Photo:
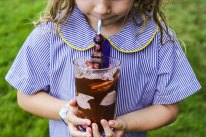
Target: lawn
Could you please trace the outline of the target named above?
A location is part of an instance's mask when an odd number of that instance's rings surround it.
[[[203,87],[199,92],[181,102],[180,103],[180,113],[176,122],[166,127],[156,130],[148,132],[148,137],[201,137],[206,136],[206,115],[205,117],[206,109],[206,60],[205,62],[206,54],[205,55],[206,47],[206,0],[195,0],[197,1],[190,0],[172,0],[166,5],[165,10],[167,14],[170,27],[174,29],[183,46],[186,45],[186,55]],[[39,13],[43,8],[45,1],[32,0],[11,0],[7,1],[0,1],[0,67],[0,137],[44,137],[48,136],[48,121],[25,112],[19,108],[16,102],[16,93],[14,88],[7,84],[4,78],[14,59],[25,39],[34,27],[31,22],[38,17]]]

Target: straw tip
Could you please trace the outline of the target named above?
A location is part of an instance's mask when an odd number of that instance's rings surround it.
[[[98,19],[98,30],[97,34],[100,34],[101,32],[101,26],[102,28],[101,23],[101,19]]]

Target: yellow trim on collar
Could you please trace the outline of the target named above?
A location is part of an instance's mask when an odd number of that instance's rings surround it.
[[[86,48],[78,48],[74,46],[65,39],[61,33],[57,24],[55,22],[55,24],[57,31],[57,32],[61,38],[67,45],[76,50],[81,50],[82,51],[87,50],[93,47],[95,45],[93,44]]]
[[[108,37],[106,37],[106,38],[114,48],[121,52],[126,53],[130,53],[137,52],[144,49],[145,48],[149,45],[154,38],[158,31],[158,27],[156,27],[156,29],[153,35],[149,41],[141,48],[139,48],[135,50],[123,50],[114,45]]]
[[[158,31],[158,27],[156,27],[156,29],[153,35],[149,41],[141,48],[134,50],[123,50],[114,45],[109,38],[110,37],[106,37],[106,38],[113,47],[119,51],[125,53],[130,53],[137,52],[144,49],[145,48],[149,45],[154,38]],[[54,23],[56,27],[57,31],[57,32],[61,38],[67,45],[76,50],[79,50],[84,51],[89,49],[95,46],[93,45],[95,44],[93,44],[86,48],[78,48],[74,46],[65,39],[61,33],[57,24],[55,23]]]

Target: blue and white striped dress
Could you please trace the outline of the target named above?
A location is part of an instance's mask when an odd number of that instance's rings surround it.
[[[110,48],[110,56],[118,58],[122,61],[120,80],[118,87],[117,112],[117,116],[141,109],[154,104],[170,104],[175,103],[191,95],[200,89],[201,87],[182,49],[177,40],[173,37],[173,41],[167,41],[170,39],[165,35],[163,38],[164,46],[160,42],[160,33],[153,21],[149,21],[143,33],[137,36],[136,35],[141,29],[130,19],[122,30],[118,33],[107,38],[112,46]],[[60,33],[56,33],[57,29],[54,24],[50,22],[37,26],[28,37],[19,52],[5,79],[14,87],[18,90],[26,94],[31,95],[42,89],[48,89],[49,94],[59,99],[68,100],[75,97],[75,87],[72,63],[73,60],[78,57],[88,55],[92,52],[93,38],[96,34],[93,29],[89,26],[82,12],[77,7],[64,25],[58,27]],[[64,123],[61,121],[50,120],[50,137],[70,137],[68,130]],[[134,133],[126,133],[123,137],[146,137],[146,132]],[[138,13],[136,19],[140,20]]]

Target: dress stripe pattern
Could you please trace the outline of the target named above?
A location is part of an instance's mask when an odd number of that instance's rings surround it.
[[[110,48],[110,56],[120,59],[122,61],[120,79],[118,85],[118,94],[116,115],[119,116],[134,111],[139,110],[154,104],[170,104],[175,103],[191,95],[200,89],[201,87],[182,49],[177,40],[174,37],[173,41],[168,41],[168,37],[164,36],[163,40],[166,41],[163,46],[160,42],[160,36],[159,31],[155,36],[156,25],[150,21],[147,26],[144,32],[136,37],[137,32],[142,30],[130,19],[121,32],[115,35],[109,37],[110,42],[116,46],[119,50],[112,46]],[[72,64],[74,59],[83,56],[90,56],[92,49],[85,50],[83,51],[74,49],[66,44],[56,31],[56,27],[53,23],[49,22],[44,24],[37,26],[29,36],[23,45],[18,54],[5,79],[14,87],[18,90],[26,94],[31,95],[41,90],[43,90],[53,96],[60,99],[68,100],[75,97],[75,83]],[[62,36],[76,48],[84,49],[87,48],[93,44],[93,38],[96,33],[90,28],[81,12],[76,8],[74,12],[70,17],[64,26],[59,26]],[[67,128],[62,121],[50,120],[50,137],[70,137],[70,135]],[[146,137],[146,132],[134,132],[132,133],[126,133],[124,137]],[[120,51],[135,51],[138,49],[142,49],[137,52],[132,52],[128,54]],[[143,48],[148,42],[149,40],[150,42],[147,47]]]

